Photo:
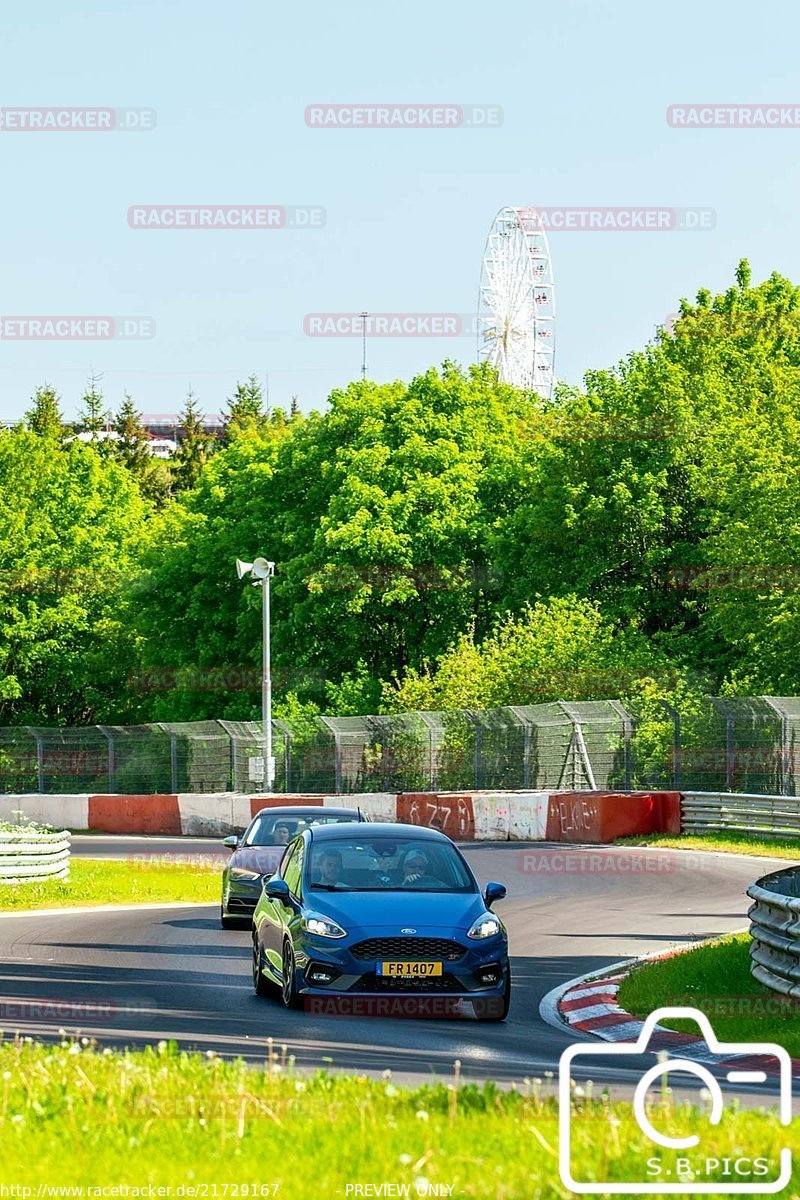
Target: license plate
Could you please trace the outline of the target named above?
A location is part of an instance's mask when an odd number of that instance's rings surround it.
[[[421,977],[441,976],[443,972],[443,962],[409,961],[393,961],[391,962],[382,962],[378,964],[377,974],[381,976],[402,977],[412,978]]]

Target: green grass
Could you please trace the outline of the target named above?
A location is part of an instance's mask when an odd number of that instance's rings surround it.
[[[490,1200],[531,1200],[570,1195],[559,1182],[557,1109],[551,1081],[524,1081],[516,1091],[500,1092],[494,1084],[459,1086],[457,1077],[411,1090],[396,1086],[391,1079],[294,1074],[291,1060],[277,1052],[262,1069],[207,1056],[184,1054],[167,1045],[136,1052],[112,1053],[79,1043],[48,1047],[17,1040],[0,1045],[0,1183],[94,1186],[194,1186],[201,1198],[275,1196],[291,1200],[320,1200],[357,1195],[347,1185],[408,1185],[410,1196],[424,1194],[422,1180],[452,1188],[451,1196]],[[584,1179],[641,1179],[654,1149],[635,1125],[628,1106],[574,1092],[575,1169]],[[760,1110],[743,1116],[733,1106],[713,1130],[702,1118],[703,1152],[719,1158],[749,1153],[772,1157],[787,1142],[800,1150],[800,1131],[781,1129],[774,1115]],[[693,1128],[700,1118],[697,1108],[671,1106],[669,1097],[657,1100],[651,1119],[669,1133]]]
[[[688,1005],[706,1013],[719,1038],[728,1041],[771,1041],[784,1046],[795,1057],[800,1058],[800,1003],[773,993],[756,981],[750,971],[750,935],[745,933],[724,938],[663,960],[641,965],[629,975],[620,988],[619,1003],[626,1011],[643,1018],[657,1008],[669,1005]],[[698,1027],[691,1022],[668,1020],[663,1022],[668,1028],[695,1033]]]
[[[0,886],[0,912],[39,908],[183,901],[219,901],[221,870],[218,864],[207,865],[196,862],[189,865],[142,861],[138,862],[80,858],[70,860],[70,879]]]
[[[729,831],[710,834],[682,835],[671,836],[658,834],[618,839],[616,844],[629,845],[644,845],[676,849],[700,850],[724,853],[743,854],[772,858],[787,859],[796,862],[800,861],[800,839],[784,838],[761,838],[748,834]]]

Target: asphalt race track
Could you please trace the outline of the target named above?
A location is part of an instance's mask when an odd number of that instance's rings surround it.
[[[0,916],[0,1026],[6,1035],[14,1031],[46,1038],[78,1030],[107,1044],[139,1044],[173,1037],[183,1046],[263,1060],[271,1037],[277,1050],[286,1045],[298,1064],[378,1073],[390,1068],[398,1079],[416,1080],[433,1072],[449,1076],[457,1058],[466,1078],[520,1079],[557,1070],[558,1056],[576,1037],[551,1027],[538,1015],[541,998],[557,985],[604,965],[691,939],[700,939],[746,927],[746,888],[758,875],[776,867],[776,862],[702,853],[510,843],[462,847],[482,884],[494,878],[507,884],[509,897],[497,906],[509,928],[514,987],[510,1017],[504,1025],[462,1020],[359,1018],[286,1012],[277,1001],[257,999],[251,990],[249,933],[220,929],[216,905]],[[216,839],[76,837],[72,852],[97,857],[221,855]],[[642,1071],[626,1056],[604,1071],[601,1079],[628,1089]],[[57,1016],[43,1002],[67,1005]]]

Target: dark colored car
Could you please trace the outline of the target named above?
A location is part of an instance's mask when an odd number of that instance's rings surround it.
[[[486,1020],[503,1020],[512,994],[506,930],[490,906],[507,893],[503,884],[489,882],[484,893],[460,851],[441,831],[400,824],[370,824],[369,828],[340,825],[315,826],[302,832],[287,850],[276,873],[266,883],[253,918],[253,980],[256,993],[263,996],[279,989],[285,1007],[299,1007],[305,998],[327,996],[438,996],[491,1002],[472,1006]]]
[[[249,925],[262,889],[263,880],[275,871],[288,844],[301,832],[312,825],[323,824],[337,824],[364,821],[368,818],[358,809],[311,806],[284,806],[263,809],[256,815],[240,838],[234,835],[225,838],[223,844],[233,851],[223,871],[220,920],[223,928],[235,928]]]

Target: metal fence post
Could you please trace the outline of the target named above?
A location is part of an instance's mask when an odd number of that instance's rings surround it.
[[[787,713],[781,709],[773,698],[768,696],[760,697],[774,711],[781,721],[781,795],[791,795],[790,776],[789,726]]]
[[[95,727],[106,737],[108,744],[108,771],[109,793],[113,794],[116,790],[116,766],[115,743],[113,734],[109,732],[108,727],[100,725]]]
[[[726,722],[726,787],[729,792],[733,792],[735,772],[735,744],[734,715],[729,706],[719,697],[709,697],[713,706],[724,715]]]
[[[431,719],[424,713],[420,712],[416,714],[422,721],[428,731],[429,749],[429,791],[435,791],[437,787],[438,766],[437,755],[437,749],[435,733],[435,727]]]
[[[341,740],[340,733],[329,719],[321,715],[318,718],[332,734],[334,739],[334,763],[335,791],[337,795],[342,793],[343,779],[343,770]]]
[[[463,714],[468,721],[471,722],[475,730],[474,787],[479,791],[483,786],[484,770],[482,742],[482,734],[483,732],[479,716],[474,712],[470,710],[463,710]]]
[[[292,765],[291,742],[292,736],[290,727],[283,721],[279,719],[273,719],[273,724],[283,732],[284,736],[284,790],[287,794],[292,791],[291,783]]]
[[[630,792],[632,783],[632,743],[633,721],[631,717],[619,701],[613,700],[608,702],[623,720],[625,790]]]
[[[556,702],[572,723],[572,736],[570,745],[573,761],[573,790],[578,790],[579,767],[581,767],[592,790],[597,788],[592,765],[586,745],[579,715],[575,712],[568,702],[560,700]],[[565,763],[561,773],[563,779],[563,770],[567,768]]]
[[[520,706],[510,706],[510,710],[521,722],[523,726],[523,789],[529,789],[531,785],[531,762],[532,740],[532,722]]]
[[[679,711],[663,699],[657,699],[657,703],[667,711],[672,718],[673,726],[673,786],[676,791],[681,791],[682,768],[681,717]]]
[[[45,790],[44,785],[43,741],[41,734],[37,732],[35,728],[31,727],[26,727],[27,732],[35,738],[37,750],[37,786],[39,794],[43,794]]]

